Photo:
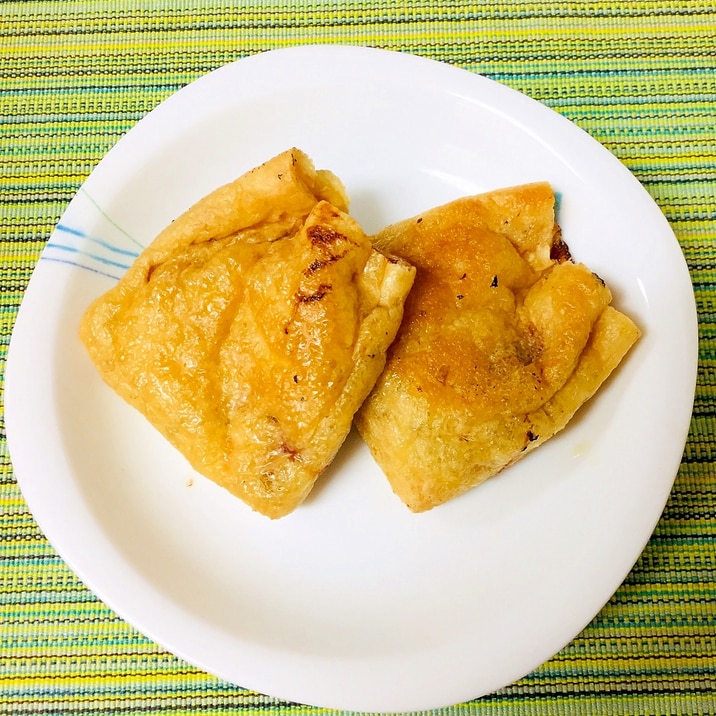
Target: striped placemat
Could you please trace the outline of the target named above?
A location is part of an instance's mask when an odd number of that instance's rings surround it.
[[[39,254],[68,202],[105,152],[145,113],[188,82],[227,62],[270,49],[312,43],[368,45],[418,54],[484,74],[557,109],[605,145],[633,171],[662,209],[678,237],[692,274],[701,327],[700,370],[690,435],[673,493],[654,535],[624,584],[586,630],[553,659],[519,682],[476,701],[442,711],[487,714],[716,714],[716,492],[714,399],[716,388],[714,300],[716,285],[716,9],[712,3],[691,0],[626,2],[474,2],[420,0],[352,2],[189,2],[119,2],[4,2],[0,4],[0,336],[4,360],[17,308]],[[14,480],[3,432],[0,483],[0,714],[71,714],[310,713],[322,710],[287,703],[222,682],[171,656],[120,620],[81,584],[48,544],[31,517]]]

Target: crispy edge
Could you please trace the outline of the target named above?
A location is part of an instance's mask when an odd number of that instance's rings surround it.
[[[273,497],[238,495],[255,510],[273,519],[281,518],[293,512],[309,495],[318,479],[332,462],[349,433],[355,414],[372,389],[384,368],[388,348],[394,339],[402,320],[404,303],[414,281],[415,269],[405,261],[385,256],[378,251],[372,250],[359,281],[365,298],[369,300],[372,306],[361,321],[352,356],[353,366],[338,400],[319,423],[310,439],[313,444],[327,445],[333,443],[333,449],[326,454],[321,465],[297,467],[306,472],[297,479],[292,488],[279,500]]]

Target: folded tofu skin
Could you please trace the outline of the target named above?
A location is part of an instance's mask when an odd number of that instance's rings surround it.
[[[251,508],[273,519],[285,516],[303,502],[346,438],[355,414],[383,370],[387,350],[396,335],[416,270],[407,262],[379,252],[348,212],[348,198],[340,180],[328,170],[317,171],[307,154],[292,148],[205,197],[174,221],[142,252],[122,279],[89,307],[81,321],[80,336],[104,381],[134,407],[182,453],[193,468],[246,502]]]
[[[426,511],[469,490],[529,453],[563,428],[619,364],[639,337],[639,328],[611,305],[611,293],[602,279],[572,258],[555,219],[553,189],[543,181],[459,199],[392,225],[370,238],[349,214],[349,200],[342,182],[330,171],[316,169],[307,154],[294,147],[205,196],[165,228],[140,255],[119,282],[90,305],[81,320],[80,337],[104,381],[184,455],[191,467],[271,519],[286,516],[302,503],[339,450],[354,422],[397,496],[414,512]]]
[[[534,183],[456,200],[386,228],[373,238],[377,250],[402,257],[417,268],[414,286],[406,302],[402,326],[389,351],[385,370],[356,417],[357,427],[399,498],[415,513],[428,510],[466,492],[529,453],[565,427],[577,410],[595,393],[640,336],[638,327],[626,316],[611,306],[611,294],[604,282],[587,267],[572,260],[555,219],[553,190],[548,183]]]

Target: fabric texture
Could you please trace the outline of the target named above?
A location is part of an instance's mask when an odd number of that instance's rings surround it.
[[[658,526],[632,572],[598,616],[559,654],[518,682],[480,699],[443,710],[443,714],[716,714],[716,425],[714,401],[716,381],[716,6],[696,0],[552,3],[448,0],[264,2],[220,3],[213,1],[116,2],[2,2],[0,6],[0,353],[4,362],[15,316],[35,263],[67,204],[106,151],[147,112],[187,83],[228,62],[271,49],[314,43],[363,45],[408,52],[456,65],[506,84],[559,111],[608,148],[634,173],[663,211],[678,238],[691,273],[699,316],[700,364],[691,429],[674,489]],[[134,630],[94,597],[50,546],[33,519],[15,481],[5,441],[3,423],[0,472],[0,714],[200,714],[304,714],[326,710],[293,704],[222,682],[176,658]]]

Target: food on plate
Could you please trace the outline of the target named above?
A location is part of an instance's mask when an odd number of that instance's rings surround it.
[[[462,198],[385,228],[373,240],[379,251],[400,256],[417,268],[416,280],[405,305],[404,319],[377,384],[355,418],[359,430],[396,494],[415,512],[428,510],[464,493],[521,458],[563,429],[581,406],[596,392],[637,340],[641,332],[628,317],[611,306],[611,292],[604,282],[584,265],[573,261],[555,219],[553,190],[548,183],[534,183]]]
[[[382,371],[388,346],[396,334],[415,272],[409,264],[376,251],[356,221],[348,215],[348,197],[340,180],[332,172],[316,170],[307,154],[292,148],[208,195],[175,220],[143,251],[119,283],[93,303],[82,318],[80,336],[105,382],[140,412],[186,457],[192,467],[272,519],[289,514],[304,500],[347,436],[355,413]]]

